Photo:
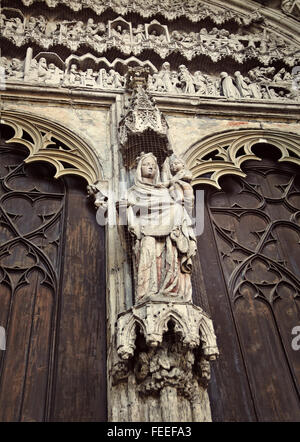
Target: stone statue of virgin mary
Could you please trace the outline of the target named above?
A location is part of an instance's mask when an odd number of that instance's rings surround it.
[[[138,163],[135,176],[135,183],[128,191],[128,199],[125,203],[127,207],[127,214],[128,228],[134,239],[135,304],[150,299],[165,299],[166,295],[179,301],[192,301],[191,275],[192,267],[192,258],[196,250],[196,240],[191,225],[191,220],[181,200],[174,199],[165,184],[161,182],[159,169],[156,157],[151,153],[141,155]]]

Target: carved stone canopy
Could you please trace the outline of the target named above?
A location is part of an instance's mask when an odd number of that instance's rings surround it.
[[[122,118],[119,124],[119,138],[125,163],[130,164],[132,158],[136,158],[142,151],[146,151],[144,146],[151,143],[150,151],[155,147],[166,155],[169,151],[167,134],[168,126],[165,118],[156,105],[153,97],[151,97],[147,90],[147,85],[149,73],[149,69],[144,67],[135,67],[129,69],[127,77],[127,86],[130,92],[132,93],[129,104],[125,109],[125,114]]]
[[[120,141],[123,147],[126,143],[130,134],[135,135],[143,134],[146,130],[151,130],[160,136],[167,137],[167,131],[168,127],[165,118],[158,109],[153,98],[147,93],[147,83],[149,72],[148,68],[131,68],[128,73],[127,80],[128,87],[133,91],[131,100],[127,111],[125,115],[122,119],[119,126]]]
[[[149,347],[157,347],[162,343],[164,334],[168,329],[169,320],[174,323],[174,332],[180,335],[180,340],[187,348],[194,349],[200,346],[202,352],[206,360],[214,360],[218,355],[218,350],[214,331],[212,321],[202,309],[190,303],[184,302],[166,302],[153,300],[135,306],[126,312],[120,314],[117,321],[117,351],[120,358],[125,360],[133,356],[136,346],[135,342],[137,333],[136,328],[139,327],[145,339],[146,343]]]

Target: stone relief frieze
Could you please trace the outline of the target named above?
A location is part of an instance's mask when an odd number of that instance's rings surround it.
[[[164,62],[159,70],[149,61],[143,62],[134,57],[130,57],[126,60],[117,59],[110,64],[105,57],[97,58],[90,54],[82,56],[70,55],[65,62],[56,54],[49,52],[42,52],[33,57],[31,48],[28,48],[25,60],[4,57],[0,57],[0,65],[4,70],[6,82],[21,82],[37,84],[42,86],[89,88],[103,90],[117,90],[124,93],[126,86],[126,75],[133,65],[143,67],[147,66],[149,73],[147,77],[147,88],[150,93],[159,94],[221,98],[232,100],[250,99],[267,100],[288,100],[299,101],[299,87],[295,87],[299,75],[291,73],[287,68],[264,67],[258,66],[249,70],[244,76],[239,70],[232,75],[224,71],[217,75],[211,75],[199,70],[192,72],[184,65],[180,65],[177,70],[171,69],[170,62]]]
[[[222,24],[227,21],[232,20],[241,25],[246,25],[263,21],[263,17],[258,11],[248,14],[242,14],[228,9],[210,5],[209,2],[194,0],[139,0],[127,1],[129,0],[44,0],[48,7],[53,8],[60,4],[64,4],[74,11],[79,11],[87,8],[91,9],[99,15],[108,9],[111,9],[122,16],[131,13],[137,13],[146,18],[159,14],[171,20],[184,16],[195,22],[202,20],[209,17],[215,24]],[[26,7],[42,0],[21,0]]]
[[[210,30],[202,28],[197,32],[187,32],[180,30],[174,30],[170,31],[166,25],[161,25],[156,19],[148,23],[134,26],[121,17],[107,23],[97,22],[91,17],[86,21],[50,20],[42,15],[24,17],[21,11],[10,8],[3,8],[0,18],[1,22],[2,35],[19,47],[27,44],[34,43],[46,49],[58,45],[62,45],[75,52],[82,46],[87,46],[99,53],[103,53],[112,48],[116,48],[126,55],[137,55],[146,50],[152,50],[163,59],[173,53],[179,53],[188,60],[192,60],[196,56],[205,55],[215,62],[227,57],[232,57],[235,61],[242,63],[249,59],[257,58],[260,63],[267,65],[272,62],[281,60],[292,67],[298,63],[300,56],[300,48],[286,40],[265,29],[257,28],[255,32],[244,31],[234,34],[225,29],[215,27]]]

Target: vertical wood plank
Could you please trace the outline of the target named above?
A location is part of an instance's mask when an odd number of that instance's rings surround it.
[[[55,385],[51,416],[51,421],[101,421],[106,420],[106,355],[105,344],[106,340],[105,327],[106,322],[105,309],[105,245],[103,228],[96,224],[95,213],[91,206],[88,210],[86,199],[82,189],[82,184],[75,179],[67,177],[68,190],[65,245],[64,246],[64,266],[60,296],[61,302],[57,352]]]

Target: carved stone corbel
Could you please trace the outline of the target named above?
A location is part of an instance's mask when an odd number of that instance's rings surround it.
[[[201,308],[190,303],[169,301],[156,301],[152,300],[135,306],[126,312],[119,315],[117,323],[117,351],[121,359],[125,360],[133,356],[136,348],[136,328],[139,327],[148,347],[155,348],[162,344],[164,335],[168,330],[168,323],[172,321],[174,328],[174,333],[180,335],[180,342],[186,347],[190,349],[194,349],[200,346],[204,357],[208,360],[214,360],[218,354],[215,335],[211,319],[208,316]]]
[[[117,321],[117,352],[119,359],[114,366],[113,374],[114,384],[127,381],[132,371],[135,379],[135,394],[145,401],[147,397],[158,398],[162,422],[182,421],[179,403],[183,400],[188,401],[193,421],[211,421],[209,402],[206,391],[210,377],[210,361],[214,361],[219,354],[212,322],[202,309],[190,303],[178,302],[169,302],[150,301],[135,306],[126,312],[120,314]]]

